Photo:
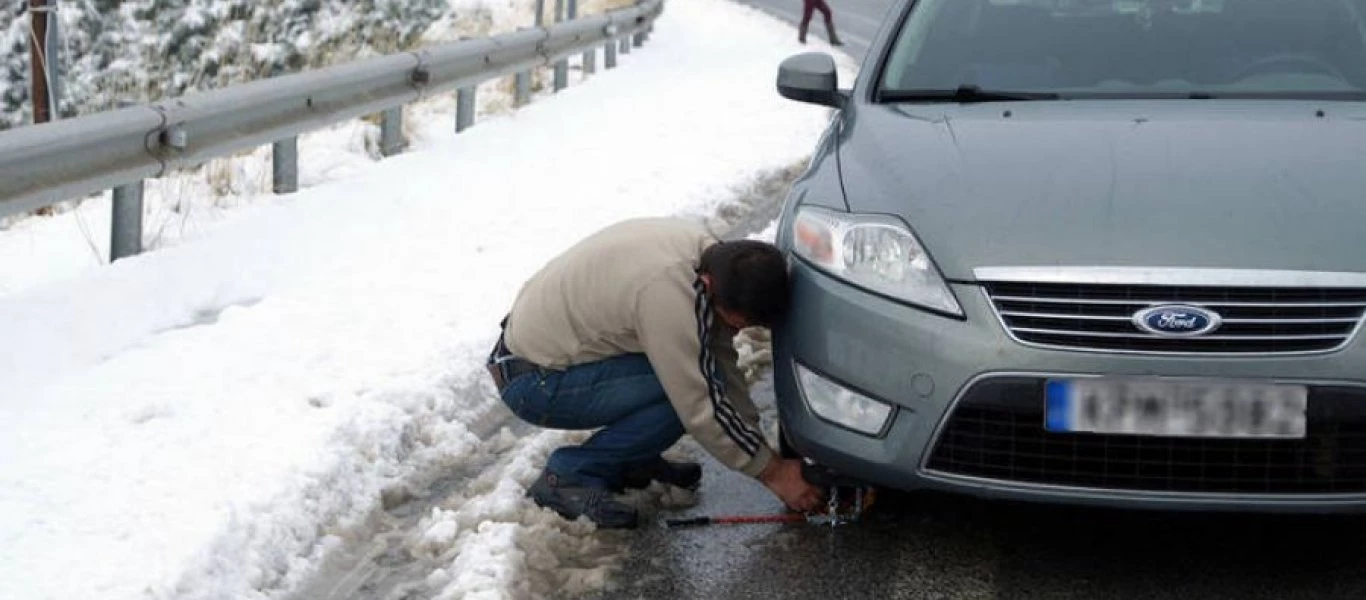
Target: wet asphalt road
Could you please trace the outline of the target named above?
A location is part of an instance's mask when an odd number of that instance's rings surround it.
[[[802,524],[723,525],[681,530],[664,529],[662,519],[700,515],[780,513],[781,504],[755,482],[708,461],[698,507],[664,515],[635,534],[630,557],[613,590],[597,597],[608,599],[647,598],[711,599],[715,598],[1116,599],[1366,599],[1366,519],[1359,517],[1300,517],[1115,511],[984,501],[943,494],[882,493],[862,522],[834,529]],[[756,398],[771,396],[771,387],[765,381],[756,386]]]

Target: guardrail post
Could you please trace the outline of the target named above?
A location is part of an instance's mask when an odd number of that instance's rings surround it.
[[[566,57],[557,61],[554,65],[553,87],[555,92],[561,91],[567,87],[568,69],[568,61]]]
[[[475,98],[476,88],[473,86],[458,88],[457,95],[456,132],[459,133],[472,126],[475,118]]]
[[[596,72],[596,49],[589,49],[582,54],[582,72],[586,75]],[[569,18],[574,19],[578,17],[578,0],[568,0],[569,4]]]
[[[110,253],[110,262],[142,253],[142,229],[144,182],[140,180],[136,182],[115,187],[112,191],[112,211]]]
[[[403,112],[402,106],[384,110],[381,115],[380,154],[386,157],[400,153],[406,145],[402,131]]]
[[[617,65],[617,54],[618,44],[616,40],[609,40],[604,46],[604,64],[606,69],[614,69]]]
[[[514,105],[519,107],[524,106],[530,102],[531,95],[530,91],[531,83],[532,71],[528,70],[516,73],[515,78],[515,90]],[[545,0],[536,0],[535,7],[535,17],[534,19],[535,27],[540,28],[544,26],[544,16]]]
[[[555,92],[561,91],[567,87],[568,71],[568,57],[556,61],[553,66],[553,88]],[[564,20],[564,15],[566,7],[566,0],[556,0],[555,5],[555,22],[558,23]]]
[[[514,105],[519,107],[524,106],[530,102],[530,91],[531,75],[529,71],[523,71],[515,74],[515,90]]]
[[[273,182],[273,191],[277,194],[287,194],[296,192],[298,188],[298,136],[293,136],[273,143],[272,150]]]

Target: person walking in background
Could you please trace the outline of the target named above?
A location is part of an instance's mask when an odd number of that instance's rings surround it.
[[[832,12],[825,0],[803,0],[803,13],[799,28],[799,42],[805,44],[810,22],[813,16],[814,11],[819,10],[823,15],[828,34],[829,44],[839,47],[842,43],[836,33],[833,21]]]

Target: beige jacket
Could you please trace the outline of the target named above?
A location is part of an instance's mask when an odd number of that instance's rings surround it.
[[[686,430],[722,463],[756,478],[774,454],[761,432],[757,412],[747,390],[732,341],[736,331],[716,317],[696,270],[703,249],[718,241],[700,224],[678,218],[647,218],[618,223],[588,237],[548,263],[523,286],[510,312],[505,341],[511,353],[547,368],[559,369],[629,353],[645,353]]]

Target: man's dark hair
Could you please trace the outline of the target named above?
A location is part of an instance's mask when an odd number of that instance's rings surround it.
[[[711,276],[713,300],[718,307],[740,314],[751,325],[771,327],[779,321],[787,310],[789,302],[789,280],[784,256],[774,245],[754,240],[738,240],[716,243],[706,249],[700,259],[698,271]]]

